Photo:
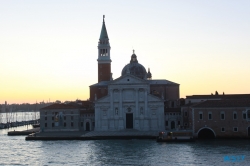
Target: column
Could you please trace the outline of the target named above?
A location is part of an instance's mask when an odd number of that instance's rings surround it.
[[[135,94],[136,98],[135,96],[136,100],[135,98],[136,110],[136,117],[140,116],[139,115],[138,102],[138,88],[135,88],[135,90],[136,96]]]
[[[148,113],[147,104],[148,100],[147,102],[147,89],[144,89],[145,97],[145,117],[148,117]]]
[[[113,109],[114,111],[113,106],[113,89],[110,89],[110,111],[106,110],[109,112],[107,114],[108,118],[113,115]]]
[[[99,107],[95,107],[95,124],[96,128],[95,126],[95,131],[100,130],[100,125],[101,121],[100,116],[100,111]],[[85,118],[84,120],[84,127],[85,125]]]
[[[119,110],[118,114],[119,112],[119,117],[122,117],[122,88],[120,88],[119,91],[119,109],[118,112]]]

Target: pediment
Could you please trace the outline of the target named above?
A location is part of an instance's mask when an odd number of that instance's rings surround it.
[[[109,83],[109,85],[123,84],[127,84],[125,85],[130,84],[148,84],[146,80],[141,79],[132,75],[128,74],[129,75],[125,75],[118,78]]]
[[[148,101],[152,101],[157,102],[155,101],[162,102],[163,102],[163,99],[160,98],[150,94],[148,96]]]
[[[95,101],[95,103],[101,103],[106,102],[110,102],[110,96],[108,95],[109,96],[105,96]]]

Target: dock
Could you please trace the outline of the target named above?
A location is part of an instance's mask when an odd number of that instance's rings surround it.
[[[32,129],[20,131],[10,131],[8,132],[8,136],[13,136],[24,135],[28,135],[34,133],[36,133],[40,131],[40,128],[34,128]]]
[[[93,131],[87,132],[81,131],[83,132],[77,131],[62,131],[58,132],[42,132],[30,135],[25,138],[27,140],[97,140],[116,139],[156,139],[157,135],[158,135],[158,131]]]

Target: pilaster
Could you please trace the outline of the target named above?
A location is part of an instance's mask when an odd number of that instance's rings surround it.
[[[119,88],[119,112],[118,112],[120,119],[122,116],[122,88]]]

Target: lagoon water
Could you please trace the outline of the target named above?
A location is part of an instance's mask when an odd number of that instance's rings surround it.
[[[84,141],[80,140],[70,141],[25,141],[25,136],[7,136],[8,129],[0,130],[0,165],[151,165],[155,166],[168,165],[172,166],[177,165],[249,165],[250,161],[250,140],[197,140],[196,142],[188,143],[158,143],[154,140],[100,140]],[[244,160],[228,161],[224,161],[224,156],[241,156],[244,155]],[[20,130],[27,129],[27,125],[22,127],[13,128],[9,130]]]

